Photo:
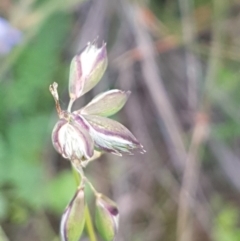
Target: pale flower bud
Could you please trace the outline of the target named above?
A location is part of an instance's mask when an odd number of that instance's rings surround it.
[[[99,49],[94,42],[88,44],[81,53],[77,55],[73,58],[70,66],[69,89],[69,93],[71,100],[75,100],[87,92],[95,86],[99,82],[103,75],[106,69],[107,65],[107,61],[106,44],[104,44]]]
[[[97,150],[99,150],[107,152],[121,156],[123,152],[124,153],[133,154],[134,150],[138,150],[142,153],[146,152],[143,147],[131,132],[124,126],[118,122],[112,119],[107,118],[102,116],[92,115],[83,115],[81,116],[85,121],[86,125],[88,125],[89,129],[89,133],[93,140],[94,140],[94,144]]]
[[[87,127],[82,121],[81,123],[81,117],[78,117],[78,125],[73,120],[69,120],[61,119],[57,122],[53,130],[52,135],[52,141],[55,148],[64,158],[71,160],[87,160],[93,156],[94,147],[94,143],[88,132]],[[72,114],[68,114],[70,119]]]
[[[111,200],[107,197],[101,194],[97,194],[99,195],[96,198],[96,211],[95,218],[96,226],[100,234],[105,241],[110,241],[114,240],[115,237],[118,230],[118,224],[119,214],[118,209],[116,203]]]
[[[84,195],[84,187],[80,187],[69,204],[62,216],[60,228],[61,240],[64,241],[79,241],[82,234],[85,223],[85,219],[84,212],[85,208]]]

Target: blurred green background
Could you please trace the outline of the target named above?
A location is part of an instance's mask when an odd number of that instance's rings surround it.
[[[236,241],[240,240],[240,93],[239,65],[240,55],[240,0],[141,0],[0,0],[0,16],[10,24],[0,24],[0,221],[0,241],[33,241],[59,240],[58,236],[60,219],[65,207],[75,193],[76,185],[69,162],[60,157],[52,147],[51,138],[51,131],[57,119],[54,102],[48,88],[54,81],[59,83],[60,100],[63,110],[68,105],[68,85],[69,65],[72,57],[90,41],[99,36],[99,45],[103,40],[107,42],[109,65],[107,71],[102,80],[95,88],[74,104],[74,109],[79,109],[98,93],[114,88],[133,91],[124,109],[115,118],[128,127],[141,142],[147,151],[146,155],[125,156],[121,158],[109,154],[105,154],[86,168],[87,175],[97,189],[117,202],[120,210],[120,226],[117,241],[133,241]],[[80,240],[88,240],[87,231]],[[90,204],[93,198],[89,194]]]

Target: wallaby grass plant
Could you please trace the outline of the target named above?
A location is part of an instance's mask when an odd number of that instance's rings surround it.
[[[143,147],[131,132],[125,127],[116,121],[108,118],[107,117],[112,115],[119,111],[125,104],[129,96],[130,91],[110,90],[98,95],[88,104],[84,107],[76,111],[71,111],[74,101],[92,89],[101,79],[107,67],[107,54],[105,42],[99,49],[95,40],[87,45],[80,53],[73,58],[70,67],[69,90],[70,101],[66,111],[61,109],[57,90],[58,84],[54,82],[50,87],[50,91],[54,98],[59,119],[54,128],[52,134],[52,141],[55,148],[62,156],[70,161],[73,167],[80,176],[77,190],[62,216],[60,231],[62,241],[78,241],[81,236],[85,224],[91,227],[93,227],[85,199],[84,189],[87,182],[96,198],[95,213],[95,217],[96,227],[104,240],[109,241],[114,240],[118,229],[118,222],[119,212],[116,204],[110,199],[97,191],[84,174],[83,168],[91,161],[100,156],[102,152],[106,152],[121,156],[123,154],[133,154],[133,150],[138,150],[142,153],[146,152]],[[95,239],[95,235],[89,235],[92,241]]]

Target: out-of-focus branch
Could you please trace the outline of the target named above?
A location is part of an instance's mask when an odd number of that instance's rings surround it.
[[[183,41],[186,52],[185,50],[186,67],[188,92],[188,106],[192,111],[196,110],[197,106],[197,79],[199,74],[199,70],[196,59],[193,53],[192,53],[194,42],[195,35],[194,28],[194,18],[192,17],[193,11],[193,9],[191,5],[191,1],[187,0],[179,0],[179,4],[181,15],[182,24],[183,36]]]
[[[172,50],[180,46],[181,42],[174,36],[168,35],[170,36],[167,36],[154,42],[153,43],[154,47],[157,51],[159,53],[164,53]],[[140,49],[139,51],[139,47],[135,47],[135,48],[129,50],[123,53],[123,54],[116,58],[115,63],[119,64],[120,63],[121,65],[122,61],[123,61],[127,60],[133,62],[138,61],[142,61],[142,57],[143,59],[144,57],[142,53]]]
[[[213,87],[219,65],[219,58],[221,51],[221,34],[222,34],[219,22],[217,22],[222,15],[224,8],[223,0],[220,2],[217,0],[214,1],[215,13],[215,18],[213,24],[213,42],[210,54],[207,74],[204,88],[205,87],[201,101],[200,108],[201,113],[199,118],[198,116],[196,123],[194,127],[193,134],[189,151],[186,162],[183,179],[182,186],[180,193],[179,207],[177,221],[177,235],[178,241],[189,241],[193,240],[192,233],[192,219],[192,210],[194,209],[196,190],[197,192],[198,173],[200,168],[199,151],[205,140],[207,136],[209,122],[208,118],[211,104],[211,100],[209,96],[209,91]]]
[[[207,119],[201,117],[202,118],[198,118],[197,123],[196,129],[194,132],[194,141],[191,148],[189,155],[187,155],[183,140],[182,131],[178,123],[173,109],[165,89],[161,78],[159,73],[159,69],[156,63],[154,49],[152,41],[150,37],[145,28],[144,24],[139,17],[138,13],[138,6],[134,5],[130,7],[124,11],[133,10],[127,15],[133,18],[129,19],[135,23],[133,27],[134,32],[138,48],[141,52],[142,62],[142,67],[145,83],[149,91],[155,105],[157,113],[162,121],[165,128],[166,128],[165,135],[165,140],[168,145],[170,154],[175,162],[176,166],[175,167],[181,170],[185,168],[186,160],[189,164],[193,158],[198,155],[198,151],[204,139],[204,136],[207,131]],[[195,191],[195,185],[193,182],[193,188],[189,187]],[[185,179],[189,180],[189,175],[185,175],[188,176]],[[191,166],[189,170],[192,170]],[[205,227],[204,223],[202,227]],[[198,163],[194,163],[195,165]],[[190,176],[191,178],[191,171]],[[195,167],[194,170],[195,173]]]
[[[196,119],[189,151],[187,155],[185,168],[179,198],[179,205],[177,219],[177,240],[182,241],[188,241],[192,240],[192,219],[191,213],[193,209],[194,211],[196,192],[197,194],[197,185],[200,168],[199,157],[199,151],[204,140],[205,139],[208,127],[208,117],[203,114],[199,114]],[[194,24],[193,17],[190,15],[193,13],[191,4],[189,0],[179,0],[179,6],[181,14],[182,25],[183,33],[183,40],[185,47],[186,73],[187,77],[188,95],[188,107],[194,116],[197,108],[197,101],[198,97],[197,92],[197,80],[199,69],[195,58],[192,52],[193,43],[195,35],[193,25]]]
[[[87,42],[92,41],[97,37],[99,37],[101,41],[106,37],[104,35],[106,31],[106,23],[104,22],[106,19],[106,14],[108,7],[108,1],[106,0],[100,0],[98,1],[92,1],[88,14],[86,14],[86,17],[84,22],[76,38],[76,42],[72,45],[74,46],[73,52],[75,53],[75,52],[80,50],[85,46]]]
[[[141,165],[144,170],[144,172],[151,173],[151,176],[158,182],[160,186],[164,188],[171,198],[174,203],[179,203],[178,195],[179,196],[181,189],[179,184],[174,176],[169,169],[164,166],[159,159],[161,158],[157,152],[154,144],[148,130],[146,119],[144,116],[144,110],[141,105],[141,100],[135,95],[131,96],[131,101],[125,108],[126,113],[129,119],[130,119],[130,123],[134,123],[131,129],[141,140],[145,140],[147,141],[144,145],[147,151],[146,155],[140,157],[140,163],[138,159],[138,161]],[[209,210],[205,202],[194,201],[195,207],[193,211],[197,219],[202,226],[206,233],[208,232],[208,227],[207,225]],[[193,150],[196,153],[199,143],[203,142],[204,136],[204,131],[206,135],[208,131],[207,123],[208,121],[207,117],[203,116],[199,114],[196,122],[198,124],[195,135],[196,136],[195,141],[196,144]],[[121,80],[119,81],[122,85],[121,88],[126,89],[133,89],[130,87],[134,85],[134,80],[128,75],[132,70],[131,63],[123,62],[119,71]],[[152,160],[149,163],[148,153]],[[191,184],[196,186],[196,182]],[[194,187],[193,190],[197,190]]]
[[[179,206],[177,218],[177,241],[189,241],[193,240],[192,235],[192,217],[191,213],[195,206],[195,201],[198,183],[198,179],[200,167],[199,153],[200,149],[206,138],[208,133],[208,125],[209,123],[208,116],[203,113],[199,113],[196,119],[196,123],[193,132],[191,144],[189,150],[186,161],[186,165],[183,178],[182,185],[180,192],[179,202]]]
[[[199,158],[201,148],[204,143],[208,133],[209,125],[209,112],[210,106],[209,89],[213,86],[213,82],[216,76],[216,72],[218,68],[218,64],[220,52],[220,45],[219,40],[220,30],[219,26],[214,26],[213,43],[211,49],[208,68],[205,85],[205,90],[199,105],[199,110],[193,130],[193,134],[190,144],[189,152],[186,151],[180,126],[178,124],[172,107],[160,76],[158,67],[155,60],[155,53],[154,45],[150,37],[146,27],[139,16],[140,11],[137,5],[131,5],[124,9],[128,13],[128,17],[133,24],[133,31],[136,37],[137,48],[141,57],[142,69],[145,82],[157,111],[157,113],[162,121],[165,128],[165,139],[176,168],[185,170],[184,171],[182,186],[180,192],[180,197],[177,227],[178,240],[183,241],[192,240],[191,233],[185,231],[192,231],[191,224],[191,220],[196,202],[195,198],[197,191],[197,186],[200,169],[200,162]],[[188,78],[196,78],[196,74],[190,69],[188,73]],[[190,41],[192,36],[188,37],[185,41]],[[223,3],[214,3],[219,6]],[[215,10],[221,12],[222,8]],[[191,57],[187,60],[191,62]],[[196,102],[194,106],[196,109]]]
[[[140,12],[138,5],[129,5],[125,10],[129,18],[131,18],[129,21],[133,23],[133,29],[137,45],[142,55],[142,69],[145,83],[148,90],[149,91],[157,112],[157,113],[162,121],[165,129],[163,132],[165,135],[166,142],[168,143],[169,148],[169,152],[172,158],[174,164],[177,170],[183,170],[186,157],[186,151],[184,145],[181,128],[178,122],[166,91],[161,78],[158,67],[155,60],[155,52],[152,41],[146,30],[144,23],[140,17]]]
[[[221,167],[224,171],[229,180],[238,191],[240,192],[240,182],[239,178],[240,168],[240,162],[239,157],[235,154],[233,152],[229,147],[219,140],[211,136],[209,142],[209,147],[219,163]]]

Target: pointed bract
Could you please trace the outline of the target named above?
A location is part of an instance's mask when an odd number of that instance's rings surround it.
[[[52,142],[54,147],[58,153],[62,154],[62,149],[64,148],[62,148],[64,144],[60,142],[59,135],[59,131],[67,122],[68,121],[64,119],[60,119],[55,125],[52,132]]]
[[[60,232],[62,241],[79,241],[84,228],[85,220],[84,209],[85,211],[84,191],[84,187],[80,187],[75,194],[73,198],[66,209],[63,215],[62,216],[60,228]]]
[[[88,104],[80,110],[77,112],[80,114],[91,115],[110,116],[118,112],[125,104],[130,94],[130,91],[123,91],[115,89],[116,90],[110,90],[105,92],[98,95]]]
[[[114,202],[107,197],[101,194],[99,194],[96,198],[96,207],[95,218],[96,226],[100,234],[105,241],[110,241],[114,240],[115,237],[118,230],[118,224],[119,214],[117,206]]]
[[[90,90],[99,82],[103,75],[106,69],[107,65],[107,61],[106,44],[104,44],[99,49],[94,42],[88,44],[81,53],[73,58],[70,68],[69,87],[69,93],[71,100],[75,100]]]
[[[92,89],[101,79],[107,67],[108,60],[107,58],[106,43],[102,43],[104,44],[99,48],[98,49],[95,43],[90,44],[89,42],[89,48],[87,51],[85,56],[82,56],[82,63],[84,63],[84,68],[85,70],[85,65],[87,70],[90,70],[90,66],[91,66],[91,70],[86,79],[82,93],[82,95],[86,93]],[[91,58],[92,62],[92,66],[90,63],[90,54],[95,57],[94,61],[93,62],[93,57]],[[86,70],[86,73],[87,75],[87,71]]]
[[[77,159],[78,160],[85,160],[91,158],[93,155],[94,148],[94,144],[93,140],[85,128],[79,124],[76,124],[73,122],[70,123],[65,120],[60,119],[55,126],[52,133],[52,141],[55,148],[64,158],[71,160]]]
[[[134,136],[128,129],[118,122],[108,118],[99,116],[91,115],[85,115],[81,116],[86,120],[86,122],[89,126],[89,132],[94,141],[94,144],[96,148],[102,151],[109,152],[121,156],[121,153],[126,153],[131,154],[134,149],[140,150],[140,152],[144,152],[142,145],[138,141]]]
[[[72,60],[70,66],[69,86],[69,95],[71,99],[75,100],[80,97],[81,94],[83,89],[85,78],[83,78],[82,72],[82,68],[79,55],[76,55]]]

